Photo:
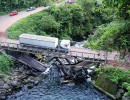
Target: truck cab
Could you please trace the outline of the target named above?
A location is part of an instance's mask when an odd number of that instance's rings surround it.
[[[67,52],[70,48],[70,40],[61,40],[59,47],[60,49],[67,50]]]

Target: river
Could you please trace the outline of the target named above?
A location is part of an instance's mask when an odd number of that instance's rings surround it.
[[[104,94],[96,90],[90,83],[90,79],[86,79],[86,81],[82,83],[70,83],[62,85],[60,83],[61,80],[63,79],[59,77],[58,70],[53,68],[48,76],[49,77],[44,78],[41,83],[38,84],[38,85],[31,89],[28,89],[26,85],[23,87],[21,91],[13,93],[12,95],[8,96],[8,99],[6,100],[112,100],[109,98]]]

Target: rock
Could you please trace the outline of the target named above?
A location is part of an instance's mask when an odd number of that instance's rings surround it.
[[[30,89],[34,87],[34,84],[33,83],[29,83],[27,87]]]
[[[130,100],[130,97],[125,97],[121,100]]]
[[[17,81],[13,81],[11,84],[11,86],[16,87],[18,86],[18,82]]]
[[[4,82],[2,81],[0,81],[0,86],[3,86],[4,84]]]
[[[24,79],[24,81],[21,81],[25,84],[27,84],[28,83],[28,79]]]
[[[33,83],[36,85],[39,83],[37,80]]]
[[[33,80],[40,82],[41,82],[41,78],[39,77],[35,77],[35,79]]]
[[[121,96],[121,94],[118,90],[116,97],[118,100]]]
[[[91,66],[90,69],[93,70],[97,67],[95,66]]]
[[[13,90],[9,89],[8,88],[8,92],[11,92]]]
[[[33,78],[35,77],[32,76],[28,77],[28,81],[35,79]]]
[[[89,75],[94,71],[89,69],[87,70]]]
[[[6,96],[0,96],[0,100],[5,100],[6,98]]]
[[[20,71],[22,73],[24,70],[24,66],[23,66],[19,69],[19,73]]]
[[[75,86],[75,83],[69,83],[67,84],[70,88],[71,87]]]
[[[123,89],[119,89],[119,93],[121,93],[121,94],[125,92]]]
[[[29,82],[34,83],[35,81],[34,80],[30,80]]]
[[[5,83],[2,87],[4,88],[2,89],[10,89],[9,85]]]
[[[8,80],[9,79],[5,78],[4,77],[3,82],[7,82]]]

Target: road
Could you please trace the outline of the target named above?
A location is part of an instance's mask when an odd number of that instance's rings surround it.
[[[5,33],[8,28],[13,24],[27,16],[28,16],[35,13],[43,10],[49,8],[47,7],[37,7],[39,8],[35,8],[37,9],[32,11],[27,12],[25,11],[19,12],[19,14],[14,16],[9,16],[9,13],[8,15],[0,16],[0,33],[3,33],[1,34]],[[61,3],[56,4],[56,6],[59,5],[64,4],[64,2],[59,2]],[[1,36],[1,35],[0,34],[0,36]]]

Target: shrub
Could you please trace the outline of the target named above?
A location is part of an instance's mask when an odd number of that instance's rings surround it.
[[[130,68],[129,70],[125,70],[121,68],[115,68],[112,66],[110,66],[106,65],[103,69],[100,67],[95,71],[99,71],[99,75],[102,75],[106,78],[112,81],[113,82],[117,83],[121,85],[123,85],[121,86],[127,90],[124,94],[124,97],[126,97],[130,96]]]
[[[10,66],[13,66],[14,64],[12,60],[5,54],[1,54],[3,55],[0,55],[0,77],[2,75],[3,76],[5,74],[9,74],[10,72]]]
[[[130,96],[130,84],[126,82],[125,81],[122,85],[122,87],[127,89],[127,92],[124,93],[124,97],[126,97]]]

